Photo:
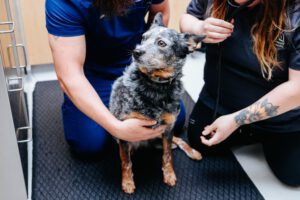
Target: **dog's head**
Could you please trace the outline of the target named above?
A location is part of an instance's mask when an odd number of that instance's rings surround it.
[[[205,36],[186,33],[179,33],[172,29],[164,27],[163,22],[162,14],[158,13],[155,17],[153,23],[148,31],[144,33],[142,39],[141,44],[137,46],[133,52],[133,57],[136,64],[140,71],[153,79],[167,80],[181,72],[183,66],[185,62],[186,56],[197,49],[201,47],[201,42],[205,37]]]

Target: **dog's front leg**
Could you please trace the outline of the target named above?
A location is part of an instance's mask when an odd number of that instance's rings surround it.
[[[175,186],[176,182],[176,176],[173,168],[172,151],[172,140],[173,134],[171,133],[171,129],[170,129],[164,133],[162,138],[163,142],[163,157],[162,162],[163,166],[162,167],[164,179],[164,181],[167,185],[171,186]]]
[[[119,140],[119,149],[121,162],[122,174],[122,188],[125,193],[131,194],[134,192],[135,188],[135,184],[133,178],[132,166],[131,155],[132,148],[130,144],[127,142]]]

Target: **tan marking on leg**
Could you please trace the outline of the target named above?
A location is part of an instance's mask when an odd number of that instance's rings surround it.
[[[164,122],[167,124],[171,124],[175,123],[176,119],[176,115],[172,113],[163,113],[161,116],[161,118],[163,121]]]
[[[122,190],[126,193],[131,194],[134,192],[135,188],[135,184],[133,179],[132,164],[130,157],[131,151],[131,149],[128,150],[128,155],[126,155],[126,153],[122,147],[120,143],[119,146],[119,150],[121,162],[122,174]]]
[[[134,118],[135,119],[150,120],[151,120],[151,119],[145,116],[140,113],[136,112],[133,112],[129,114],[122,117],[122,120],[130,119]]]
[[[168,141],[167,138],[163,137],[163,164],[162,168],[163,172],[164,181],[167,185],[171,186],[175,186],[176,182],[176,176],[173,167],[171,143],[171,141]]]
[[[197,160],[201,160],[202,158],[202,157],[201,153],[194,149],[189,146],[185,141],[180,138],[173,136],[173,141],[172,139],[173,143],[174,143],[187,154],[187,156],[191,158],[192,159]]]

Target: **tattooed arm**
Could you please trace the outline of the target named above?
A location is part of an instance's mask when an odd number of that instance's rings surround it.
[[[267,98],[265,100],[259,101],[248,107],[239,112],[238,113],[234,118],[237,125],[237,126],[241,126],[245,124],[249,124],[254,122],[266,119],[272,117],[277,116],[278,112],[279,106],[275,106],[270,102],[269,102]]]
[[[253,104],[241,110],[234,113],[228,115],[222,116],[210,125],[206,127],[202,134],[207,135],[211,134],[211,139],[207,139],[201,135],[201,142],[209,146],[217,144],[221,142],[231,135],[236,129],[243,125],[252,123],[274,117],[296,108],[298,108],[300,104],[300,71],[289,69],[289,80],[274,89]]]

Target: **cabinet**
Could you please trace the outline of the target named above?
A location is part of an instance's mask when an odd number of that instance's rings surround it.
[[[0,193],[10,196],[13,196],[12,192],[19,194],[17,191],[24,192],[26,195],[26,190],[24,182],[24,178],[27,179],[29,170],[30,170],[28,166],[31,162],[27,160],[29,153],[27,150],[28,145],[30,145],[32,138],[32,134],[25,97],[23,76],[28,64],[25,46],[23,41],[21,23],[20,19],[18,2],[10,0],[0,0],[0,83],[1,91],[0,112],[1,116],[0,123],[0,145],[1,149],[0,158],[6,162],[15,164],[3,165],[9,168],[0,168],[0,189],[5,188],[6,181],[2,179],[2,172],[7,171],[3,176],[12,177],[12,180],[5,180],[9,182],[14,180],[18,180],[12,188],[19,187],[13,191],[9,189]],[[20,155],[23,155],[23,173],[20,164]],[[6,160],[9,154],[11,160]],[[0,198],[1,199],[16,199],[14,198]],[[15,198],[19,200],[23,198]]]
[[[0,57],[0,158],[1,162],[0,167],[0,199],[15,200],[27,200],[26,191],[20,159],[18,149],[17,143],[15,135],[15,130],[13,122],[12,113],[10,107],[9,99],[5,82],[5,77],[3,68],[2,63]]]

